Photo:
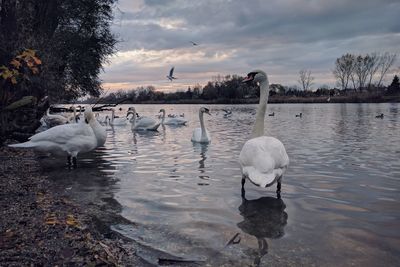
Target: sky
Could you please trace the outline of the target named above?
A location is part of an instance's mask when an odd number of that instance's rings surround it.
[[[386,52],[395,53],[399,55],[385,82],[390,82],[395,73],[399,73],[400,65],[400,1],[394,0],[231,0],[119,0],[114,9],[114,20],[111,28],[119,41],[116,54],[110,57],[101,76],[105,90],[132,89],[141,86],[154,85],[157,90],[166,91],[186,90],[190,86],[198,84],[203,86],[215,76],[233,74],[244,76],[253,69],[262,69],[268,74],[270,82],[289,86],[298,85],[299,70],[304,69],[311,70],[314,80],[314,89],[321,85],[335,86],[335,81],[332,72],[336,58],[346,53],[361,54],[376,52],[381,53]],[[165,77],[173,65],[177,79],[171,82]],[[191,41],[196,42],[197,46],[192,45]]]

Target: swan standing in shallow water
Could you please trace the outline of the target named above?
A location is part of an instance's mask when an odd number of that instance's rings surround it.
[[[165,109],[160,109],[159,113],[160,112],[162,112],[161,123],[161,124],[166,125],[186,125],[187,122],[188,121],[182,118],[174,117],[176,118],[171,118],[166,121],[165,120]]]
[[[136,111],[134,107],[130,107],[128,110],[127,117],[130,115],[133,115],[131,119],[129,120],[131,124],[131,129],[134,131],[157,131],[157,130],[161,123],[153,119],[154,118],[144,117],[144,116],[139,119],[136,118]]]
[[[192,135],[191,141],[194,142],[203,143],[207,143],[211,142],[211,138],[209,133],[205,127],[204,123],[203,114],[206,113],[206,114],[211,115],[208,108],[202,107],[201,107],[199,111],[199,117],[201,128],[195,128]]]
[[[68,124],[56,126],[45,131],[34,135],[35,136],[30,137],[30,140],[24,143],[9,145],[10,147],[23,148],[31,148],[36,151],[45,152],[60,156],[68,156],[68,163],[76,166],[76,159],[78,154],[88,152],[94,149],[98,146],[99,142],[94,131],[98,130],[96,126],[97,121],[94,117],[91,108],[87,108],[84,113],[84,122],[80,123]]]
[[[256,116],[256,120],[252,132],[252,138],[245,143],[240,153],[239,159],[242,172],[242,192],[244,192],[244,188],[245,180],[248,179],[253,183],[261,187],[268,187],[277,182],[277,196],[280,197],[281,185],[282,177],[287,168],[289,163],[289,159],[284,146],[278,139],[268,136],[264,136],[264,120],[269,92],[269,85],[266,73],[260,70],[256,70],[251,72],[250,72],[243,82],[247,82],[254,81],[260,84],[260,98]]]

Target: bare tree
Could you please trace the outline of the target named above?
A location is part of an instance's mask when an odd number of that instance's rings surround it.
[[[367,76],[369,76],[368,83],[368,87],[371,87],[372,81],[372,80],[374,76],[378,70],[380,65],[380,60],[381,56],[376,53],[372,53],[367,55],[367,60],[366,64],[367,72]]]
[[[368,67],[369,57],[367,54],[366,56],[358,55],[355,60],[355,63],[353,72],[355,76],[355,79],[357,83],[357,87],[360,89],[365,87],[366,79],[367,81],[368,71]]]
[[[299,71],[300,78],[298,81],[302,87],[303,90],[306,91],[310,90],[313,83],[314,77],[311,76],[311,71],[309,70],[303,69]]]
[[[395,60],[397,55],[395,54],[391,54],[387,52],[380,57],[379,68],[379,77],[380,77],[378,82],[377,87],[379,87],[384,77],[393,64]]]
[[[333,71],[333,73],[338,82],[342,89],[346,89],[348,86],[349,80],[353,71],[355,58],[353,55],[349,54],[345,54],[339,58],[337,58],[335,64],[335,68]]]

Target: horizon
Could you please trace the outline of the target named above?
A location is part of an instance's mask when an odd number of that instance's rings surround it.
[[[261,1],[253,0],[244,4],[239,1],[222,0],[197,2],[176,0],[167,2],[151,0],[136,1],[120,0],[114,8],[114,22],[111,28],[120,41],[117,45],[119,51],[109,59],[109,64],[104,65],[104,71],[101,75],[105,92],[112,92],[151,85],[158,91],[169,92],[184,90],[197,84],[203,86],[215,76],[237,75],[244,76],[253,69],[263,69],[268,73],[270,82],[287,86],[298,86],[299,70],[304,69],[311,70],[314,81],[313,89],[326,85],[332,88],[337,85],[332,73],[336,59],[346,53],[360,54],[389,52],[399,55],[400,28],[397,17],[400,12],[400,4],[396,1],[380,1],[370,0],[363,3],[349,3],[343,0],[334,2],[314,1],[272,1],[267,4]],[[399,70],[399,56],[391,69],[385,77],[384,84],[388,83]],[[173,65],[175,69],[174,74],[178,79],[171,82],[165,77]],[[207,18],[200,14],[210,14]],[[199,43],[195,47],[191,42]]]

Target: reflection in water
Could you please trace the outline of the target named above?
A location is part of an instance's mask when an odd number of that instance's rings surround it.
[[[244,220],[236,225],[245,233],[255,236],[258,242],[258,254],[254,260],[254,265],[259,266],[262,257],[268,253],[268,244],[266,238],[277,239],[284,236],[284,227],[287,225],[288,215],[285,211],[286,206],[282,199],[270,197],[263,197],[253,200],[248,200],[243,196],[242,203],[238,208]]]
[[[200,173],[199,176],[200,179],[205,180],[209,180],[209,176],[207,175],[205,175],[206,169],[205,162],[207,158],[208,144],[198,143],[193,143],[194,151],[197,153],[201,152],[200,153],[199,168],[198,168]],[[201,182],[197,184],[201,186],[208,185],[210,184],[205,182]]]
[[[285,204],[280,200],[272,198],[260,198],[267,194],[273,196],[270,191],[253,186],[247,188],[246,196],[253,201],[242,200],[239,192],[241,175],[238,156],[243,145],[249,138],[254,118],[255,105],[242,105],[228,106],[232,111],[232,118],[224,118],[221,110],[227,107],[218,105],[211,106],[213,111],[220,111],[220,115],[209,118],[207,124],[214,141],[207,146],[190,142],[192,131],[198,121],[198,105],[181,105],[173,107],[175,113],[184,113],[189,122],[189,127],[160,127],[158,132],[132,132],[129,125],[125,127],[108,127],[108,138],[104,147],[93,153],[79,155],[79,167],[72,171],[60,170],[65,163],[63,158],[60,162],[49,161],[44,171],[52,179],[65,186],[67,192],[82,202],[111,212],[118,213],[134,224],[100,215],[98,217],[126,227],[119,227],[121,233],[150,247],[189,259],[207,258],[217,252],[220,264],[211,266],[247,266],[254,261],[255,255],[249,254],[249,249],[257,247],[257,256],[255,262],[270,263],[274,266],[321,266],[333,263],[339,266],[360,265],[377,265],[400,266],[399,257],[400,253],[398,223],[400,216],[398,205],[400,201],[399,187],[400,163],[397,159],[400,154],[399,116],[400,104],[338,104],[282,105],[268,105],[269,113],[275,112],[275,117],[266,117],[266,129],[271,136],[279,137],[285,145],[292,161],[284,179]],[[166,105],[139,105],[138,112],[147,116],[153,116]],[[236,232],[241,232],[242,241],[238,244],[221,249]],[[301,112],[304,116],[300,121],[293,116]],[[375,115],[385,113],[384,119],[376,119]],[[273,240],[283,235],[283,227],[285,231],[285,238]],[[268,256],[261,257],[267,253],[267,241],[269,246]]]

